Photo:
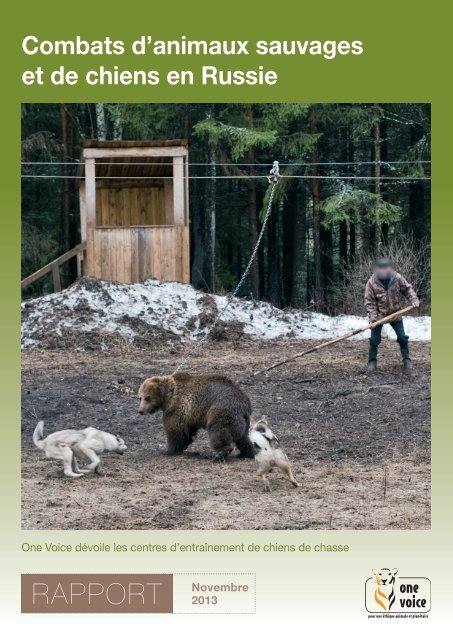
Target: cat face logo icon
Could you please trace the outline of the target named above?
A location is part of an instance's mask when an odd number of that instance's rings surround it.
[[[395,580],[398,570],[394,569],[381,568],[380,570],[373,569],[372,574],[375,580],[374,599],[378,606],[382,608],[382,610],[387,612],[390,611],[395,602],[395,589],[394,591]]]

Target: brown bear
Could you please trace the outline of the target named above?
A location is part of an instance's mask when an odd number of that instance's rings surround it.
[[[249,398],[236,384],[224,376],[212,374],[196,375],[182,372],[174,375],[148,378],[142,384],[139,391],[140,406],[138,412],[151,414],[161,409],[163,413],[163,422],[168,444],[168,453],[173,455],[183,452],[192,442],[199,428],[207,429],[210,444],[216,453],[216,459],[221,460],[226,458],[237,445],[241,457],[254,457],[254,451],[248,435],[250,425],[251,405]]]

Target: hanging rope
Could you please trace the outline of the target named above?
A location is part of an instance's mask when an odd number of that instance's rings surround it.
[[[188,352],[173,373],[173,375],[180,371],[185,366],[207,341],[218,323],[223,317],[231,305],[234,299],[244,282],[249,272],[254,261],[263,237],[271,211],[276,187],[280,178],[278,161],[274,161],[273,166],[268,177],[268,181],[272,185],[267,208],[260,233],[244,272],[233,292],[229,295],[229,299],[221,311],[217,315],[210,328],[192,348]]]

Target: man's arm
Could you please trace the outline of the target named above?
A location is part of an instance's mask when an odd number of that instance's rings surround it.
[[[406,297],[407,300],[411,303],[413,307],[420,307],[420,302],[414,289],[412,285],[401,275],[399,277],[399,285],[401,294]]]
[[[365,288],[365,306],[370,322],[375,322],[378,318],[378,309],[375,295],[372,287],[369,280]]]

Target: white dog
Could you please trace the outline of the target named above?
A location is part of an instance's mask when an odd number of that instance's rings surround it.
[[[249,438],[254,447],[255,453],[255,461],[258,475],[262,478],[264,485],[264,490],[268,492],[271,490],[269,481],[267,476],[272,471],[274,467],[278,467],[289,479],[293,486],[298,487],[300,486],[294,477],[292,471],[291,466],[287,457],[281,448],[277,438],[268,426],[267,418],[264,416],[257,421],[251,416],[250,425]]]
[[[127,449],[123,439],[106,432],[91,427],[81,430],[68,429],[53,433],[43,438],[44,422],[40,421],[36,426],[33,436],[33,441],[36,447],[45,451],[47,457],[63,461],[65,475],[72,477],[81,477],[84,473],[98,472],[101,461],[97,454],[107,451],[115,452],[122,455]],[[76,456],[79,458],[84,457],[88,458],[91,462],[85,469],[79,469]]]

